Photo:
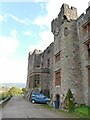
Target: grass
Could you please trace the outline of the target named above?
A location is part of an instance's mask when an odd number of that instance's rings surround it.
[[[79,115],[81,118],[90,118],[89,115],[90,117],[90,107],[83,105],[81,106],[77,106],[75,109],[75,114]]]
[[[59,109],[56,111],[60,112],[64,112],[69,113],[73,115],[77,116],[81,118],[90,118],[89,115],[90,117],[90,107],[84,105],[82,106],[78,106],[76,107],[74,112],[67,112],[63,110]],[[48,109],[51,110],[49,109],[53,110],[53,107],[48,105],[49,104],[41,104],[42,107],[46,109]]]

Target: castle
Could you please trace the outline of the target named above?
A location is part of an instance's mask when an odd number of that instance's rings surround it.
[[[77,10],[74,6],[70,8],[68,4],[63,4],[61,8],[60,12],[56,18],[52,20],[51,25],[51,32],[53,33],[54,37],[54,42],[53,42],[43,51],[39,50],[35,50],[31,55],[29,52],[28,61],[28,70],[26,87],[27,91],[33,90],[40,91],[47,95],[57,94],[58,93],[60,97],[60,104],[62,103],[65,97],[68,90],[69,88],[71,91],[75,99],[76,103],[90,105],[90,97],[89,93],[90,87],[90,6],[86,9],[86,13],[81,14],[81,16],[77,17]]]

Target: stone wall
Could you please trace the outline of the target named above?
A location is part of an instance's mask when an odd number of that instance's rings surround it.
[[[52,20],[51,25],[51,30],[54,35],[54,42],[49,45],[43,52],[39,50],[35,50],[32,54],[29,54],[28,61],[28,65],[27,82],[26,87],[27,85],[27,89],[33,88],[34,84],[33,76],[36,74],[40,74],[40,83],[42,91],[48,90],[50,93],[51,94],[57,94],[57,92],[60,96],[60,105],[63,100],[64,100],[63,97],[65,97],[68,90],[69,89],[71,90],[74,96],[75,100],[78,104],[86,104],[86,105],[90,104],[88,96],[89,96],[89,92],[88,90],[90,86],[88,88],[88,81],[90,81],[88,75],[88,66],[90,69],[90,59],[88,56],[87,46],[86,44],[90,39],[89,31],[86,30],[86,27],[89,23],[90,25],[90,5],[87,10],[85,14],[83,13],[79,18],[77,15],[77,10],[75,7],[71,7],[71,9],[68,4],[63,4],[61,8],[61,10],[56,18]],[[61,84],[57,86],[55,84],[55,72],[58,70],[60,70],[61,76]],[[56,58],[56,54],[59,53],[60,51],[60,60],[56,62],[55,60]]]
[[[76,21],[73,21],[69,22],[65,21],[62,26],[62,30],[61,43],[61,74],[62,72],[61,77],[61,92],[62,96],[64,94],[65,96],[68,90],[68,89],[72,89],[71,90],[74,96],[76,102],[80,104],[84,103],[83,102],[82,99],[83,101],[82,88],[82,81],[81,66],[80,58],[79,49],[78,39],[77,32]],[[66,30],[65,32],[65,28],[67,28],[68,32],[69,33],[67,34],[64,33],[67,32]]]
[[[88,105],[88,72],[86,66],[87,66],[89,61],[87,59],[87,48],[85,48],[84,41],[85,43],[86,39],[89,39],[89,35],[87,31],[87,33],[83,32],[83,30],[82,26],[88,22],[89,19],[90,21],[90,8],[87,8],[85,16],[83,13],[78,19],[77,16],[77,9],[73,7],[69,8],[69,6],[65,4],[63,4],[60,12],[56,18],[52,20],[51,25],[51,30],[54,35],[54,71],[61,69],[61,85],[57,87],[56,85],[55,87],[55,74],[53,74],[53,93],[59,93],[59,94],[62,98],[63,94],[65,96],[69,88],[72,92],[74,96],[75,100],[78,104],[84,104],[84,103]],[[61,60],[56,63],[55,62],[55,54],[59,52],[60,50],[60,56]],[[61,101],[62,103],[62,100]]]
[[[28,59],[28,67],[27,80],[26,87],[27,91],[30,89],[36,89],[35,86],[35,75],[38,75],[36,74],[40,75],[40,83],[39,88],[43,91],[49,91],[49,94],[51,90],[50,89],[52,85],[51,83],[50,85],[50,81],[52,81],[53,77],[53,55],[54,57],[53,53],[54,55],[53,49],[54,47],[52,42],[43,52],[39,50],[33,50],[35,51],[31,54],[29,54]]]
[[[51,90],[52,87],[53,73],[54,68],[53,70],[53,64],[54,50],[54,45],[52,42],[43,52],[41,56],[41,61],[42,75],[41,73],[42,77],[41,79],[42,81],[42,89],[44,90],[45,89],[49,90],[50,94],[52,93],[52,88]],[[49,59],[49,63],[48,65],[48,61]]]
[[[89,22],[90,24],[90,7],[86,10],[86,14],[82,14],[77,20],[77,27],[78,31],[77,29],[79,42],[80,52],[81,66],[82,74],[83,88],[83,99],[85,104],[88,105],[88,102],[90,106],[89,97],[88,98],[89,95],[88,80],[89,79],[88,76],[88,67],[86,66],[90,66],[90,61],[89,61],[87,48],[86,41],[87,43],[90,39],[90,35],[88,29],[86,27]]]

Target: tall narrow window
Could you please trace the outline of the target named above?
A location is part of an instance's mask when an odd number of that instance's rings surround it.
[[[61,83],[61,71],[59,70],[55,72],[55,86],[59,86]]]
[[[36,88],[38,84],[39,86],[40,80],[40,75],[38,74],[36,75],[35,76],[35,86]]]
[[[58,52],[55,56],[55,63],[59,61],[60,61],[60,52]]]
[[[90,88],[90,68],[88,68],[88,85]]]
[[[90,23],[88,23],[88,32],[90,32]]]
[[[87,45],[88,53],[88,57],[90,57],[90,41]]]
[[[50,59],[51,58],[47,59],[47,67],[50,67]]]

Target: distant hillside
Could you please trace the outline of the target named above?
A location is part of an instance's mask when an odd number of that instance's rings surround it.
[[[0,85],[0,86],[7,87],[14,87],[25,88],[25,83],[3,83],[1,84]]]

